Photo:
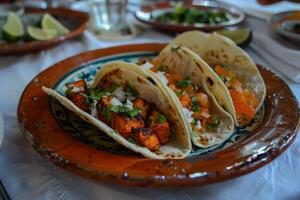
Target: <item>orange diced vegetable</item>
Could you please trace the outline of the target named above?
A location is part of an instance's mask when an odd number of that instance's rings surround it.
[[[180,75],[178,74],[170,74],[166,73],[166,76],[168,80],[169,84],[173,84],[182,79]]]
[[[196,95],[197,98],[201,106],[207,108],[209,107],[209,100],[207,95],[201,92],[198,92]]]
[[[230,92],[234,105],[235,108],[238,116],[244,116],[248,118],[248,119],[252,119],[255,115],[255,109],[254,109],[249,105],[248,104],[244,95],[238,91],[233,89],[231,89]]]
[[[215,72],[219,75],[223,75],[224,76],[226,72],[223,67],[219,66],[221,65],[216,65],[215,68]]]
[[[190,105],[191,104],[191,100],[189,96],[185,95],[181,95],[179,98],[180,101],[183,107],[186,107]]]
[[[235,90],[241,93],[243,92],[243,90],[241,82],[236,79],[232,79],[230,82],[231,87]]]
[[[189,94],[193,94],[194,91],[192,86],[190,85],[185,88],[185,89]]]

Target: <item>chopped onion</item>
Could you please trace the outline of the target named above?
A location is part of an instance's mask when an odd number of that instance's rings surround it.
[[[110,102],[113,106],[123,105],[121,101],[115,97],[113,97]]]
[[[194,113],[185,107],[183,107],[183,110],[184,114],[186,117],[189,123],[192,123],[194,119],[192,116],[193,114]]]
[[[163,83],[167,85],[168,83],[168,79],[166,77],[164,72],[159,71],[155,74],[157,74],[159,78]]]
[[[114,95],[112,96],[115,96],[119,101],[124,102],[126,93],[125,92],[122,87],[118,87],[112,94]]]
[[[129,109],[133,109],[133,103],[128,99],[127,98],[125,106],[129,108]]]
[[[147,62],[141,65],[141,66],[147,69],[149,69],[153,67],[153,65],[151,63]]]
[[[201,129],[202,127],[200,120],[198,120],[196,126],[197,129]]]

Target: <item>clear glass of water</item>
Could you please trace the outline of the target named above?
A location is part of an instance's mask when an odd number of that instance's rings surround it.
[[[119,30],[126,25],[127,0],[88,0],[89,7],[90,11],[91,23],[91,29],[96,33],[115,31]]]

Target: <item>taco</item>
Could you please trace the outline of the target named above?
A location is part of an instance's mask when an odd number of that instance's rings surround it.
[[[185,157],[191,152],[191,142],[188,128],[176,105],[173,101],[161,88],[154,84],[150,77],[145,77],[135,72],[133,69],[139,66],[123,62],[112,62],[104,65],[96,75],[92,86],[88,87],[84,80],[80,80],[66,84],[65,94],[62,95],[51,89],[43,87],[44,92],[56,99],[63,105],[84,120],[94,125],[113,139],[118,143],[148,158],[157,159],[180,159]]]
[[[218,102],[223,105],[228,112],[234,117],[235,122],[238,126],[249,124],[262,105],[264,101],[266,93],[266,87],[264,81],[255,64],[246,52],[237,46],[234,42],[227,38],[216,33],[210,34],[204,33],[200,31],[191,31],[181,34],[172,41],[169,44],[163,51],[168,51],[179,46],[185,46],[191,49],[205,61],[218,75],[219,79],[225,84],[221,85],[208,85],[210,89],[215,96]],[[221,93],[220,90],[227,90]]]
[[[188,123],[191,136],[194,145],[205,148],[221,144],[234,133],[234,122],[232,116],[223,109],[218,103],[213,95],[208,88],[207,80],[209,80],[215,84],[222,84],[221,80],[218,79],[216,74],[210,69],[202,59],[189,49],[181,46],[180,48],[174,49],[160,53],[159,56],[147,62],[143,58],[139,63],[145,71],[160,80],[159,83],[160,87],[167,89],[184,116],[187,123]],[[144,65],[140,62],[145,62]]]

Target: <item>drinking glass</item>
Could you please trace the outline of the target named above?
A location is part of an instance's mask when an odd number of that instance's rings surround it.
[[[128,0],[89,0],[88,3],[90,12],[91,22],[91,28],[93,32],[98,33],[104,32],[117,31],[124,27],[126,24],[127,1]]]

